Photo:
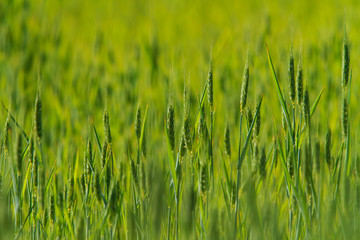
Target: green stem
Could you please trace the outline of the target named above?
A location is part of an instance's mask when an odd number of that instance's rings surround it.
[[[292,107],[293,117],[293,130],[294,128],[293,135],[293,139],[295,139],[295,132],[296,128],[295,113],[295,106],[293,103]]]
[[[236,239],[237,229],[237,217],[239,205],[238,198],[238,191],[240,183],[240,177],[241,179],[240,172],[240,168],[237,168],[237,180],[236,193],[236,197],[235,214],[235,223],[234,232],[234,236]],[[240,151],[241,146],[241,142],[242,124],[243,115],[241,112],[240,119],[240,127],[239,144],[238,155],[240,159],[240,155],[241,149]]]
[[[210,162],[212,183],[212,188],[214,192],[214,179],[213,162],[213,144],[212,146],[213,142],[213,112],[211,109],[210,115],[211,119],[210,126],[210,145],[211,149]]]
[[[168,224],[167,235],[167,239],[170,240],[170,232],[171,218],[171,209],[169,206],[168,217]]]
[[[176,240],[178,239],[179,225],[179,209],[180,203],[179,205],[180,198],[179,200],[180,193],[179,195],[180,191],[180,185],[181,177],[179,176],[178,182],[178,186],[176,196],[175,194],[176,208],[176,223],[175,238]]]

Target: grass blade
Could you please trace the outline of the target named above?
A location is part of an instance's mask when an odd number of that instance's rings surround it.
[[[318,96],[313,104],[311,108],[310,115],[310,117],[313,115],[316,109],[322,95],[325,88],[326,87],[323,87]]]
[[[177,191],[177,180],[175,166],[173,155],[173,153],[171,149],[171,146],[168,134],[166,125],[166,121],[164,119],[165,127],[166,136],[167,144],[167,148],[169,161],[171,177],[174,184],[175,194]]]
[[[95,135],[96,139],[100,154],[100,156],[102,152],[102,148],[99,138],[95,125],[93,121],[92,122],[93,128]]]
[[[287,109],[283,95],[280,87],[276,73],[273,65],[269,50],[267,45],[266,43],[266,47],[269,65],[271,69],[276,86],[277,91],[281,105],[283,111],[285,115],[285,117],[290,134],[293,145],[295,146],[295,141],[291,123]]]

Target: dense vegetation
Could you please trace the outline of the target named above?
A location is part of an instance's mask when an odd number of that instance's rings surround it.
[[[356,1],[334,2],[286,1],[238,3],[223,1],[127,1],[53,1],[5,0],[0,2],[0,124],[5,127],[0,132],[0,239],[269,239],[356,239],[360,234],[360,158],[357,126],[360,116],[357,110],[360,35],[355,26],[359,24],[359,5]]]

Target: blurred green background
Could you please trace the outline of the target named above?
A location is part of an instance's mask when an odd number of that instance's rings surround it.
[[[265,41],[269,46],[280,78],[286,80],[288,55],[293,44],[296,65],[299,52],[302,48],[306,84],[310,87],[310,98],[314,100],[322,87],[326,86],[325,95],[326,100],[319,104],[326,108],[321,114],[330,120],[329,124],[335,127],[339,119],[337,96],[340,92],[341,62],[341,45],[345,23],[351,45],[351,62],[355,78],[358,64],[359,35],[355,28],[359,23],[359,5],[356,1],[147,1],[3,1],[0,4],[0,64],[0,83],[3,93],[0,99],[7,105],[11,97],[15,111],[24,110],[26,130],[30,128],[30,118],[38,82],[41,78],[41,91],[44,101],[44,112],[47,116],[44,120],[45,135],[49,144],[60,140],[48,133],[57,131],[59,135],[62,127],[75,136],[84,136],[88,119],[93,117],[96,123],[100,121],[102,112],[107,100],[116,139],[133,134],[129,128],[133,121],[136,104],[141,100],[143,106],[149,103],[152,122],[156,130],[162,129],[169,89],[174,93],[176,101],[181,101],[184,82],[189,80],[194,100],[200,95],[207,76],[210,48],[213,52],[216,109],[219,125],[226,116],[231,123],[237,122],[240,86],[247,53],[250,61],[250,99],[255,100],[258,94],[264,94],[264,110],[271,119],[279,110],[278,104],[272,104],[274,86],[270,83],[265,48]],[[357,92],[358,88],[354,83],[353,92]],[[2,111],[2,116],[5,121],[6,112]],[[285,89],[288,85],[283,81]]]

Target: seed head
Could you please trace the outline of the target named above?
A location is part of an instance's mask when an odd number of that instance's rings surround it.
[[[40,141],[42,137],[42,104],[41,99],[38,92],[35,103],[34,121],[34,131],[37,137],[38,141]]]
[[[330,170],[332,166],[332,162],[331,158],[332,160],[331,151],[331,131],[329,127],[328,127],[326,132],[325,143],[325,159],[327,164],[329,168]]]
[[[141,135],[141,115],[140,106],[138,106],[136,114],[135,123],[135,131],[137,139],[139,142]]]
[[[206,193],[208,184],[208,171],[206,162],[201,164],[200,175],[200,188],[203,199],[204,198],[206,197]]]
[[[186,146],[184,133],[183,133],[180,140],[180,144],[179,149],[181,159],[182,158],[185,156],[186,152]]]
[[[190,126],[190,119],[188,115],[187,115],[184,120],[183,133],[184,131],[185,142],[187,150],[191,151],[192,149],[192,142]]]
[[[349,80],[350,59],[350,54],[348,42],[346,38],[346,36],[344,36],[343,46],[342,59],[342,86],[344,89],[347,85]]]
[[[226,155],[230,158],[231,158],[231,151],[230,136],[230,132],[229,125],[227,124],[225,129],[224,138],[224,142]]]
[[[21,176],[22,170],[22,137],[20,133],[19,132],[17,136],[16,153],[16,158],[17,164],[18,176]]]
[[[287,159],[287,165],[289,173],[291,178],[293,178],[294,174],[294,164],[292,158],[289,156]]]
[[[308,125],[310,124],[310,108],[309,93],[307,88],[304,93],[303,108],[304,116],[305,120]]]
[[[343,134],[344,140],[347,136],[348,132],[348,104],[346,99],[344,97],[343,101],[342,116],[342,120]]]
[[[54,197],[55,196],[51,195],[50,202],[50,216],[51,224],[54,224],[55,220],[55,204]]]
[[[249,67],[247,62],[245,65],[244,74],[241,91],[240,104],[240,110],[242,114],[245,110],[247,101],[248,88],[249,80]]]
[[[105,141],[109,144],[111,144],[111,133],[109,119],[109,115],[107,110],[105,109],[103,117],[103,121],[105,137]]]
[[[261,178],[265,179],[266,175],[266,156],[265,149],[266,148],[262,147],[260,158],[259,161],[260,159],[259,166],[259,173],[261,177]]]
[[[292,51],[291,49],[290,59],[289,57],[288,74],[288,78],[290,91],[289,92],[291,101],[294,103],[295,101],[295,77],[294,64],[294,60]]]
[[[301,106],[301,103],[303,99],[303,72],[301,60],[300,60],[298,64],[297,73],[297,101],[299,106]]]
[[[207,87],[208,97],[208,102],[210,109],[211,113],[213,110],[213,73],[212,62],[210,65],[210,69],[208,75]]]
[[[101,166],[103,170],[106,164],[108,151],[108,144],[105,140],[103,147],[101,157]]]
[[[260,107],[258,114],[256,118],[254,131],[253,135],[254,133],[254,139],[255,139],[259,136],[261,123],[261,116],[260,112],[261,108]],[[254,117],[256,114],[256,108],[254,111]]]
[[[175,119],[174,108],[172,104],[169,104],[167,112],[167,129],[169,140],[171,147],[172,151],[174,151],[175,145]]]
[[[33,164],[34,162],[34,142],[33,137],[34,136],[30,135],[29,144],[28,157],[29,163]]]

